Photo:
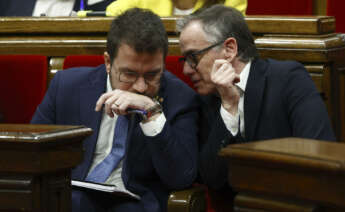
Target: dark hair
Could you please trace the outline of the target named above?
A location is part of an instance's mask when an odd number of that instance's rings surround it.
[[[231,37],[235,38],[237,42],[238,48],[238,56],[241,61],[246,62],[258,56],[257,50],[255,45],[253,36],[246,23],[243,15],[239,11],[234,8],[221,5],[217,4],[205,9],[198,11],[191,15],[187,16],[183,19],[177,23],[177,30],[182,31],[188,24],[192,22],[197,21],[201,22],[204,31],[207,36],[208,40],[212,43],[216,43]]]
[[[166,56],[168,51],[168,40],[166,31],[164,26],[159,16],[158,16],[149,10],[137,8],[133,8],[126,11],[117,17],[112,21],[110,29],[108,33],[107,42],[107,51],[110,57],[112,63],[118,52],[118,50],[121,44],[126,44],[133,48],[136,52],[141,53],[145,52],[150,53],[154,53],[158,50],[161,50],[164,56],[163,61]]]

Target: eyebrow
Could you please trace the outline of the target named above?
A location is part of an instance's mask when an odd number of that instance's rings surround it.
[[[119,71],[122,72],[128,72],[139,73],[137,71],[127,68],[119,68]],[[150,70],[143,74],[150,73],[157,73],[161,71],[162,69],[163,68],[159,68],[151,70]]]
[[[149,71],[143,74],[147,74],[152,73],[150,74],[154,73],[158,73],[163,69],[161,68],[158,69],[154,69]]]
[[[122,72],[136,72],[134,70],[127,68],[119,68],[119,71]]]

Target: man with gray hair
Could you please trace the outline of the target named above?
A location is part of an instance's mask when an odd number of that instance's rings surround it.
[[[279,61],[271,59],[259,59],[253,37],[242,14],[235,9],[221,5],[215,5],[211,7],[184,18],[177,26],[180,33],[180,46],[184,62],[184,73],[190,77],[198,93],[202,95],[203,105],[201,127],[201,142],[199,168],[202,181],[211,188],[216,189],[227,188],[227,162],[218,155],[219,150],[229,144],[285,137],[299,137],[326,140],[335,140],[325,106],[310,76],[302,64],[292,61]]]

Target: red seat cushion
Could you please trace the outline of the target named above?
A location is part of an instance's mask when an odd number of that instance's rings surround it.
[[[298,0],[280,1],[274,0],[248,0],[248,7],[247,5],[246,15],[313,15],[313,5],[315,1],[311,0],[302,0],[304,1]]]
[[[168,70],[179,78],[186,83],[191,87],[193,88],[193,85],[189,77],[183,74],[183,64],[179,62],[179,58],[181,58],[181,56],[167,56],[165,61],[166,65],[166,69]]]
[[[86,66],[97,66],[104,63],[104,59],[103,55],[70,55],[72,56],[67,56],[64,61],[63,68],[64,69],[75,67]]]
[[[45,56],[31,55],[0,55],[0,76],[1,80],[0,87],[0,94],[1,98],[0,103],[0,113],[2,114],[5,123],[29,123],[36,108],[43,98],[47,85],[47,72],[48,68],[47,59]]]

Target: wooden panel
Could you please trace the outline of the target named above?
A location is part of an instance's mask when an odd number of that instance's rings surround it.
[[[66,212],[71,211],[71,169],[79,164],[82,159],[82,140],[92,133],[92,129],[79,126],[37,125],[28,125],[0,124],[0,211],[43,212]]]
[[[345,209],[345,184],[343,183],[345,175],[345,144],[319,141],[309,139],[289,138],[285,138],[241,144],[237,144],[231,145],[221,150],[220,155],[228,159],[230,172],[229,177],[229,182],[233,188],[243,194],[249,193],[254,194],[265,199],[267,195],[273,197],[282,199],[279,201],[292,201],[309,202],[314,204],[319,207],[334,208],[340,211]]]
[[[342,127],[340,130],[341,132],[340,138],[345,144],[345,118],[344,120],[345,114],[345,68],[343,67],[339,69],[339,73],[338,77],[339,81],[339,92],[337,96],[338,96],[338,102],[340,114],[339,115],[339,121],[342,123],[337,126]]]
[[[326,34],[335,31],[335,19],[332,17],[322,16],[316,17],[318,16],[297,16],[299,17],[293,16],[247,16],[246,20],[250,29],[254,33],[268,33],[291,34]]]
[[[50,33],[75,33],[79,34],[82,33],[105,34],[109,30],[110,24],[113,18],[111,17],[90,17],[86,18],[70,17],[67,18],[59,17],[54,18],[50,17],[28,17],[22,18],[14,17],[2,17],[0,20],[0,32],[3,33]],[[288,16],[247,16],[246,19],[250,29],[254,33],[304,34],[324,34],[336,31],[335,30],[335,20],[333,17],[323,16],[306,16],[302,17]],[[165,26],[168,32],[173,33],[175,32],[175,21],[179,19],[179,17],[167,17],[162,19],[164,20]]]
[[[244,193],[245,194],[240,194],[236,195],[235,200],[235,212],[257,212],[256,208],[265,209],[268,211],[291,212],[315,212],[319,211],[319,207],[314,204],[310,202],[304,201],[299,201],[294,199],[288,200],[277,197],[265,195],[266,196],[252,194],[248,194]]]
[[[71,33],[78,33],[76,34],[85,33],[99,33],[104,34],[109,30],[110,24],[113,18],[109,17],[95,17],[89,18],[67,17],[0,17],[0,29],[1,33],[12,33],[10,34],[19,33],[36,33],[34,34],[51,33],[53,34],[58,33],[62,34]]]
[[[327,0],[313,0],[313,15],[316,15],[323,16],[327,15]]]
[[[33,185],[33,178],[28,176],[19,177],[14,176],[10,176],[0,176],[0,201],[1,199],[0,210],[3,211],[8,211],[12,210],[23,211],[32,211],[33,207],[33,197],[32,193]],[[17,204],[20,202],[22,204]]]

